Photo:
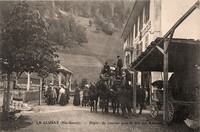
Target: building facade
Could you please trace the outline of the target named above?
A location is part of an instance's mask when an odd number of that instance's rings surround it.
[[[158,37],[162,37],[173,25],[177,20],[198,0],[146,0],[142,1],[138,0],[135,0],[133,6],[132,10],[127,21],[121,36],[124,41],[124,67],[128,68],[132,62],[134,62],[146,49],[150,44],[153,41]],[[200,10],[196,10],[179,26],[174,34],[174,38],[195,39],[200,39],[200,26],[197,24],[200,20]],[[136,82],[141,85],[145,87],[150,87],[151,82],[158,80],[162,80],[162,73],[154,72],[137,72]]]
[[[139,0],[135,0],[132,9],[122,33],[122,37],[124,41],[124,67],[128,68],[131,67],[131,63],[136,62],[137,59],[141,57],[140,55],[144,52],[151,43],[158,37],[163,37],[174,24],[198,1],[196,0],[145,0],[141,1]],[[175,31],[172,38],[178,38],[189,39],[200,40],[200,27],[198,24],[200,20],[200,10],[198,9],[191,14],[189,16]],[[146,86],[148,93],[147,99],[150,104],[150,97],[151,93],[150,90],[152,90],[151,83],[157,80],[164,80],[163,72],[137,71],[135,72],[131,72],[134,77],[132,82],[135,86],[135,84],[140,85],[145,88]],[[167,76],[170,77],[171,73]]]

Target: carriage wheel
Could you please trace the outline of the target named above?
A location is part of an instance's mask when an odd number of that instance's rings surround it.
[[[168,111],[167,109],[168,113],[167,122],[169,122],[173,120],[174,112],[174,108],[173,104],[169,101],[168,102]]]
[[[156,104],[152,104],[151,107],[151,108],[150,112],[152,117],[155,118],[158,116],[158,112]]]

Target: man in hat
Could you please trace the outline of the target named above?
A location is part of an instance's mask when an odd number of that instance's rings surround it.
[[[105,62],[105,64],[103,70],[103,74],[111,75],[110,74],[110,65],[109,67],[108,62]]]
[[[119,57],[121,56],[117,56],[118,61],[117,59],[117,65],[118,75],[121,76],[122,76],[122,71],[121,70],[123,66],[123,63],[121,58]]]

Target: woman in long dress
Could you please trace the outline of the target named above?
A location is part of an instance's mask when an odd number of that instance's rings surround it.
[[[80,89],[77,87],[76,87],[74,95],[73,105],[78,106],[80,105]]]

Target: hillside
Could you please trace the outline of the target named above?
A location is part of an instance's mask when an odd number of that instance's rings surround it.
[[[90,26],[89,28],[88,23],[90,19],[88,18],[79,17],[78,20],[79,23],[87,28],[86,30],[88,41],[88,43],[81,44],[83,45],[81,46],[77,45],[72,48],[68,51],[61,49],[59,50],[58,54],[62,64],[67,68],[73,71],[74,73],[73,79],[77,79],[79,81],[83,78],[88,78],[88,81],[92,81],[92,82],[99,78],[99,73],[105,62],[106,61],[108,61],[110,65],[111,64],[115,61],[116,61],[116,57],[117,55],[121,55],[122,57],[123,49],[123,43],[121,38],[120,37],[120,32],[115,32],[112,36],[108,35],[107,35],[101,31],[98,34],[96,31],[95,24],[93,24],[91,28]]]
[[[94,13],[92,16],[92,7],[95,7],[96,13],[100,15],[101,14],[105,14],[105,12],[98,11],[98,8],[103,7],[105,3],[97,2],[98,5],[102,5],[97,8],[96,3],[90,2],[84,2],[80,3],[75,1],[74,5],[76,8],[76,4],[83,6],[82,10],[78,8],[76,10],[72,7],[73,11],[67,10],[69,5],[74,2],[56,2],[56,5],[53,0],[48,2],[46,1],[28,1],[28,2],[32,10],[38,10],[41,14],[53,28],[49,28],[49,30],[51,41],[59,39],[59,41],[54,41],[55,44],[59,49],[58,53],[60,57],[59,58],[64,66],[74,72],[73,79],[77,79],[80,83],[81,78],[86,78],[90,81],[95,82],[99,77],[99,73],[106,60],[111,64],[116,60],[116,55],[122,55],[123,43],[120,37],[121,32],[120,31],[112,33],[112,36],[108,35],[101,31],[97,32],[96,30],[96,26],[94,23],[94,18],[95,20]],[[86,35],[89,43],[71,43],[67,41],[72,35],[73,36],[72,32],[68,32],[69,22],[70,14],[76,19],[76,22],[86,28]],[[2,7],[0,10],[0,21],[2,22],[9,18],[9,15],[13,8],[13,2],[0,2],[0,7]],[[62,45],[58,43],[60,42],[67,43],[72,45],[72,48],[68,48],[64,49]],[[113,10],[113,14],[109,14],[113,17],[114,9],[115,7],[119,7],[119,3],[115,4],[111,2],[110,4],[108,3]],[[86,18],[84,10],[86,7],[90,7],[89,17]],[[76,37],[79,37],[80,28],[76,24],[76,28],[78,32]],[[93,21],[92,27],[89,27],[89,20]],[[123,13],[122,16],[123,19],[126,13]],[[84,15],[85,17],[79,17]],[[74,38],[72,36],[72,41]],[[65,35],[62,33],[66,33]],[[63,38],[61,36],[65,36]],[[60,31],[65,30],[67,31]]]

